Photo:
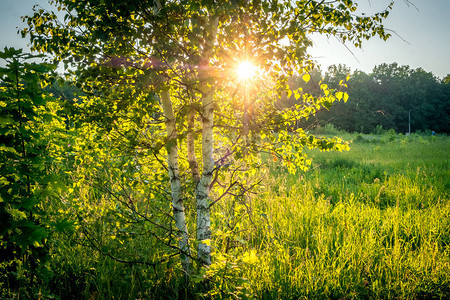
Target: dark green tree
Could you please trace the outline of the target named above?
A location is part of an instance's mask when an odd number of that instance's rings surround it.
[[[438,103],[437,108],[438,109],[437,116],[435,119],[436,121],[434,125],[437,126],[430,129],[443,132],[450,133],[450,75],[448,75],[441,81],[442,95],[443,100]]]
[[[409,132],[409,114],[411,110],[411,123],[412,131],[421,130],[431,130],[447,132],[449,127],[444,124],[448,118],[447,108],[449,99],[445,95],[445,84],[441,82],[431,73],[427,72],[420,68],[414,70],[406,66],[401,66],[394,63],[377,65],[370,75],[360,71],[355,71],[352,75],[345,90],[351,95],[347,103],[336,103],[331,111],[321,110],[314,120],[322,124],[331,123],[343,130],[367,133],[374,132],[377,128],[392,129],[401,132]],[[342,66],[331,66],[325,76],[324,82],[335,88],[339,81],[343,79],[350,70]]]

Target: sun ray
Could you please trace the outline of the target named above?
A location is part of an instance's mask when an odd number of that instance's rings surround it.
[[[238,65],[237,70],[238,77],[242,80],[247,80],[255,76],[257,71],[257,67],[249,61],[243,61]]]

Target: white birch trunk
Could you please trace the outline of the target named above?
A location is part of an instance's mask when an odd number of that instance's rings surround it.
[[[196,187],[200,179],[199,171],[198,166],[197,159],[195,155],[195,136],[194,138],[195,132],[195,110],[191,107],[188,114],[187,123],[187,149],[188,161],[192,176],[193,177],[194,187]]]
[[[187,276],[189,273],[190,259],[189,236],[186,224],[185,210],[182,197],[181,196],[181,184],[179,175],[178,154],[177,137],[176,122],[172,106],[170,95],[170,91],[168,87],[165,87],[161,93],[161,101],[166,121],[166,129],[168,138],[167,142],[168,160],[169,179],[170,179],[173,213],[176,226],[179,232],[179,246],[182,252],[181,257],[182,267]]]
[[[211,251],[210,240],[211,236],[210,225],[210,204],[209,193],[214,169],[213,150],[214,101],[214,83],[209,70],[209,61],[212,49],[213,49],[217,33],[218,21],[218,16],[210,17],[210,29],[207,37],[205,37],[206,42],[204,46],[201,66],[200,64],[199,78],[201,82],[200,88],[202,93],[202,147],[203,169],[202,175],[196,189],[197,226],[198,254],[199,261],[204,265],[211,265]]]
[[[204,111],[203,114],[202,145],[203,167],[202,175],[196,189],[197,226],[198,252],[198,258],[201,263],[205,265],[211,265],[211,254],[210,239],[211,235],[210,228],[210,204],[209,197],[210,185],[212,178],[214,166],[214,162],[212,157],[213,143],[213,124],[214,112],[212,95],[203,98]]]

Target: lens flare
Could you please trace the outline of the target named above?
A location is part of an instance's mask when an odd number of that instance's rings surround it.
[[[238,77],[242,80],[247,80],[251,78],[256,75],[257,67],[248,61],[243,61],[238,65],[237,70]]]

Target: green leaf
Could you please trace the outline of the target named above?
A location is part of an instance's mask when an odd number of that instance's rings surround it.
[[[56,232],[62,232],[66,230],[70,230],[74,228],[74,223],[76,222],[71,220],[66,219],[60,220],[59,220],[53,224],[52,224]]]
[[[8,211],[11,216],[15,219],[17,220],[21,219],[25,219],[27,218],[26,214],[22,211],[13,208]]]
[[[346,101],[350,98],[349,97],[348,93],[344,93],[343,98],[344,98],[344,102],[348,102]]]
[[[290,98],[292,94],[292,90],[290,88],[287,93],[287,98],[289,99]]]
[[[310,81],[311,77],[308,73],[304,74],[302,77],[303,81],[307,82],[306,83]]]

